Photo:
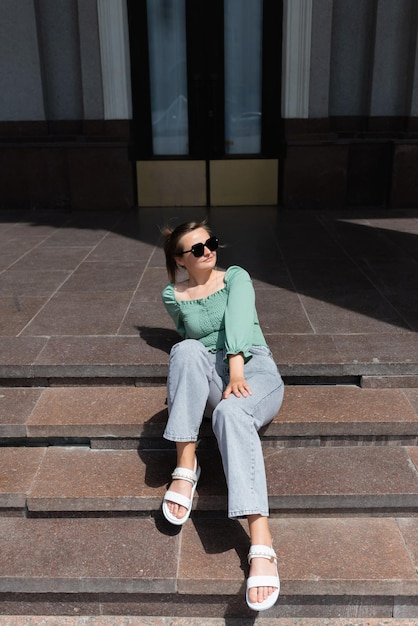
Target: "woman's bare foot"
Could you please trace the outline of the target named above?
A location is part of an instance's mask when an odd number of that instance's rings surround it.
[[[254,557],[251,561],[249,576],[277,576],[277,567],[275,562],[272,562],[264,558],[258,558]],[[266,600],[277,588],[271,587],[250,587],[248,594],[249,600],[253,603],[260,603]]]
[[[261,545],[270,548],[272,545],[272,539],[268,524],[268,518],[260,515],[249,515],[248,519],[251,542],[251,545]],[[277,563],[262,557],[255,557],[251,559],[249,577],[256,576],[277,576]],[[266,600],[269,596],[275,592],[277,588],[273,587],[251,587],[248,592],[248,597],[251,603],[260,603]]]
[[[163,506],[166,510],[171,522],[176,523],[173,519],[179,520],[178,524],[182,524],[182,518],[185,522],[190,512],[191,500],[193,496],[200,473],[195,452],[196,452],[196,446],[195,442],[176,442],[177,456],[177,465],[173,474],[173,478],[168,491],[164,500]],[[171,491],[173,500],[178,500],[173,494],[178,494],[180,503],[169,499],[170,493]]]
[[[169,490],[184,496],[190,499],[192,490],[192,485],[189,481],[178,479],[174,479],[170,485]],[[182,519],[187,513],[187,509],[184,507],[168,500],[167,501],[167,507],[171,514],[178,519]]]

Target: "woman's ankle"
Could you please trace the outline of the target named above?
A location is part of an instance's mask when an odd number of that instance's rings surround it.
[[[176,444],[177,454],[177,466],[193,470],[195,469],[196,455],[196,442],[179,442]]]
[[[248,519],[250,538],[251,545],[259,545],[272,546],[272,538],[271,533],[269,528],[268,517],[259,515],[249,515]]]

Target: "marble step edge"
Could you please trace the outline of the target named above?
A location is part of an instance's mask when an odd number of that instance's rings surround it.
[[[293,618],[273,617],[230,617],[226,618],[206,617],[191,617],[137,616],[115,615],[109,616],[103,615],[74,617],[66,615],[0,615],[0,626],[416,626],[416,621],[410,619],[386,618],[335,618],[297,617]]]
[[[29,385],[32,378],[57,380],[61,378],[68,379],[86,379],[122,378],[144,380],[155,378],[163,378],[167,376],[168,369],[166,364],[91,364],[87,363],[73,364],[54,363],[49,365],[39,364],[22,365],[10,364],[0,365],[0,380],[26,380]],[[366,362],[293,363],[289,364],[279,364],[280,372],[284,379],[311,378],[322,377],[344,379],[361,379],[361,377],[417,377],[418,362],[399,360],[399,362],[380,362],[376,361]]]
[[[91,376],[84,372],[85,375],[73,376],[56,375],[60,370],[54,369],[54,373],[49,376],[38,376],[30,375],[19,377],[19,371],[14,365],[10,370],[10,376],[0,376],[0,387],[42,387],[65,386],[102,386],[106,385],[113,386],[123,385],[144,386],[156,386],[166,384],[167,372],[161,375],[155,375],[149,372],[147,376],[127,376],[118,374],[114,376]],[[382,388],[418,388],[418,364],[408,373],[401,373],[392,372],[369,374],[340,374],[331,372],[321,375],[311,371],[306,375],[302,373],[295,375],[293,371],[282,375],[285,384],[294,385],[356,385],[360,387],[373,389]]]

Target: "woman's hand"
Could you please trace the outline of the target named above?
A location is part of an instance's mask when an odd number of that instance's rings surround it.
[[[242,352],[234,355],[228,355],[229,369],[230,380],[222,395],[222,399],[227,399],[231,394],[231,393],[237,397],[246,397],[253,394],[244,376],[244,358]]]
[[[248,395],[252,395],[252,391],[245,378],[244,377],[240,378],[231,380],[225,389],[222,395],[222,399],[227,399],[231,394],[231,393],[237,397],[247,397]]]

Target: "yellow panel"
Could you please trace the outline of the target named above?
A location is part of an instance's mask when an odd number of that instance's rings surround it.
[[[210,161],[210,182],[211,206],[258,205],[276,205],[278,201],[278,159],[255,159],[231,160]]]
[[[138,205],[155,207],[160,206],[206,206],[206,170],[205,161],[138,161],[137,166]]]

